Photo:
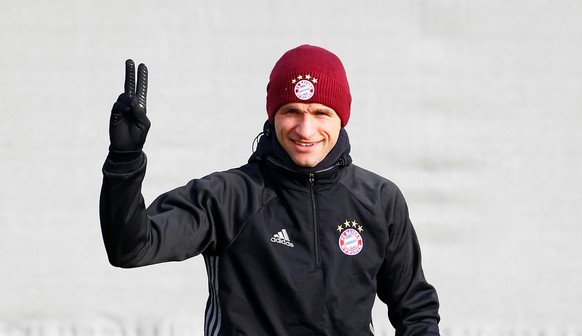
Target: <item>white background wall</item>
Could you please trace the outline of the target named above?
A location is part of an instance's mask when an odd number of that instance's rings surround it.
[[[320,45],[337,53],[346,65],[354,99],[348,131],[351,138],[354,162],[394,180],[405,193],[422,244],[425,272],[441,297],[442,328],[450,334],[473,330],[580,330],[582,309],[581,206],[582,200],[582,43],[582,2],[575,0],[524,0],[290,1],[249,0],[245,1],[65,1],[2,0],[0,8],[0,335],[66,323],[112,331],[118,326],[159,325],[199,335],[206,295],[206,276],[201,258],[132,270],[118,270],[108,265],[99,230],[98,205],[102,163],[107,153],[109,109],[123,88],[125,58],[147,63],[150,71],[148,114],[153,124],[145,148],[150,164],[144,188],[147,203],[162,192],[213,171],[239,166],[250,156],[252,143],[266,116],[264,106],[265,88],[271,67],[284,51],[304,43]],[[378,334],[390,331],[383,306],[375,310]]]

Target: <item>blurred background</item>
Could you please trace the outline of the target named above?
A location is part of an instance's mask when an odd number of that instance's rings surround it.
[[[224,1],[2,0],[0,8],[0,335],[202,335],[203,312],[207,294],[207,281],[202,258],[129,270],[116,269],[108,264],[99,229],[98,206],[102,164],[108,151],[108,123],[111,106],[123,88],[125,58],[132,58],[149,66],[148,114],[152,123],[145,149],[150,162],[143,190],[148,205],[159,194],[197,177],[243,164],[251,153],[251,145],[265,118],[265,88],[271,67],[285,51],[306,42],[324,47],[339,55],[347,70],[353,96],[352,117],[348,125],[354,162],[394,181],[405,194],[421,242],[425,275],[440,293],[443,335],[582,335],[582,207],[582,1],[510,0],[305,1]],[[373,308],[377,335],[394,335],[381,303]]]

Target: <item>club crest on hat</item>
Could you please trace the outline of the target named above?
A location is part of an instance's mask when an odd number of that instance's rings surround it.
[[[347,255],[352,256],[359,254],[363,249],[364,244],[362,234],[364,230],[363,226],[357,223],[355,220],[351,221],[346,220],[344,223],[337,226],[337,230],[340,234],[338,242],[339,247],[342,252]]]
[[[314,78],[308,74],[304,78],[301,74],[292,80],[292,84],[295,84],[294,91],[297,98],[301,100],[308,100],[314,96],[315,92],[315,83],[317,83],[317,78]]]

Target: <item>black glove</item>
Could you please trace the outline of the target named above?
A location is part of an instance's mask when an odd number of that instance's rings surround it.
[[[135,75],[135,65],[132,59],[128,59],[125,63],[125,75],[124,92],[118,98],[118,100],[114,103],[111,114],[109,131],[110,139],[110,152],[114,154],[136,154],[141,152],[146,139],[147,133],[151,124],[146,115],[146,104],[148,73],[147,68],[143,63],[139,65],[138,70],[137,85]]]

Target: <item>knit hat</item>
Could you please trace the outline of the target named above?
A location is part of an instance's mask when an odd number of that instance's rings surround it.
[[[286,52],[277,62],[271,72],[267,89],[266,105],[269,121],[273,123],[275,113],[282,106],[290,102],[319,103],[327,106],[335,110],[341,120],[341,126],[345,128],[350,116],[351,95],[345,70],[339,58],[328,50],[319,47],[308,45],[302,45]]]

